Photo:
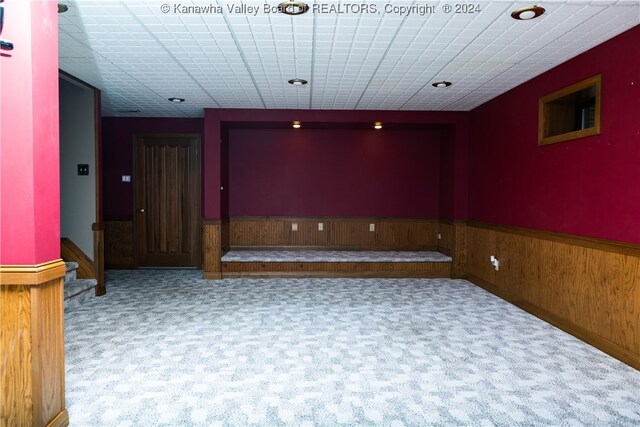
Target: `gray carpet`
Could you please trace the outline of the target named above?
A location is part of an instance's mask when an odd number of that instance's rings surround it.
[[[265,250],[237,250],[226,253],[222,258],[222,262],[451,262],[452,258],[441,253],[433,251],[327,251],[321,250],[317,251],[273,250],[269,251]]]
[[[465,281],[441,279],[281,279],[204,281],[198,271],[108,271],[108,295],[66,311],[67,404],[72,426],[229,425],[443,425],[512,426],[551,425],[630,426],[640,424],[640,373]]]

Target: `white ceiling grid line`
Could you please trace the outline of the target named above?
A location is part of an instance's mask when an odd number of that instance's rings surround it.
[[[640,23],[640,0],[594,1],[568,0],[536,1],[547,10],[540,18],[530,21],[515,21],[510,16],[511,11],[534,4],[529,1],[480,0],[463,2],[478,5],[481,10],[467,14],[444,13],[443,7],[461,2],[450,0],[424,2],[416,0],[365,0],[360,4],[376,8],[376,12],[330,11],[321,8],[343,8],[357,3],[334,0],[308,0],[311,10],[304,15],[291,16],[263,11],[283,1],[193,0],[59,0],[69,5],[69,11],[59,16],[59,56],[61,69],[103,90],[103,114],[109,116],[181,117],[202,117],[204,108],[431,110],[468,111]],[[388,13],[385,7],[430,5],[435,9],[425,15]],[[258,14],[237,13],[228,6],[258,6]],[[286,82],[294,77],[309,80],[308,86],[294,87]],[[433,88],[431,84],[438,80],[450,80],[454,85],[444,89]],[[166,99],[173,96],[187,98],[184,104],[176,105]],[[221,9],[205,12],[194,7],[205,8],[212,4]]]

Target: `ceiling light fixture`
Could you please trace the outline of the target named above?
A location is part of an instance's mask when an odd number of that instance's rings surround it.
[[[437,88],[443,88],[448,87],[452,85],[452,83],[448,81],[441,81],[437,82],[431,83],[433,84],[431,85]]]
[[[58,3],[58,13],[64,13],[68,11],[68,7],[67,5],[62,3]]]
[[[536,5],[533,6],[516,10],[511,13],[511,18],[518,20],[530,20],[538,17],[545,13],[545,9]]]
[[[309,82],[306,80],[298,78],[295,78],[290,80],[289,79],[288,83],[295,86],[302,86],[307,84]]]
[[[170,97],[172,98],[168,98],[168,100],[174,103],[181,103],[185,102],[185,100],[184,98],[174,97]]]
[[[378,121],[374,123],[374,129],[378,130],[382,129],[382,123]]]
[[[309,10],[309,6],[305,3],[300,1],[292,1],[288,2],[283,2],[278,5],[278,11],[284,14],[289,15],[295,16],[296,15],[300,15],[305,13]]]
[[[302,126],[301,125],[300,121],[294,121],[292,125],[292,126],[294,129],[298,129]]]

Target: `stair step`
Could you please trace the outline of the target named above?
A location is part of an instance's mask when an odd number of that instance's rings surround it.
[[[65,278],[65,283],[69,282],[76,279],[77,277],[77,270],[79,267],[78,263],[74,262],[65,262],[66,269]]]
[[[65,309],[79,305],[95,297],[95,288],[97,284],[97,279],[76,279],[65,283],[64,286],[64,305]]]

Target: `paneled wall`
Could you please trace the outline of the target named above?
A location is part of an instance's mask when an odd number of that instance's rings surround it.
[[[129,220],[127,221],[104,221],[104,237],[105,267],[113,269],[123,268],[125,269],[134,267],[133,238],[133,222]]]
[[[584,340],[630,365],[640,369],[640,246],[635,245],[518,228],[476,223],[469,223],[466,230],[467,244],[467,276],[471,281]],[[492,255],[497,257],[500,263],[499,270],[495,271],[488,260]]]
[[[202,238],[203,250],[203,276],[207,279],[218,279],[222,278],[221,258],[223,254],[223,230],[225,227],[221,221],[205,221],[203,225],[203,234]]]
[[[445,220],[440,220],[438,223],[438,230],[437,232],[440,237],[438,240],[438,251],[451,256],[453,252],[454,242],[454,236],[453,221]]]
[[[351,218],[322,217],[315,218],[269,217],[248,217],[244,218],[231,218],[229,241],[231,247],[263,246],[306,247],[338,248],[343,249],[370,249],[375,250],[412,249],[435,250],[438,244],[436,235],[437,221],[429,219]],[[318,230],[318,223],[322,223],[323,231]],[[374,224],[375,230],[370,232],[370,224]],[[291,229],[297,224],[297,232]]]
[[[69,420],[65,405],[64,326],[63,293],[65,266],[61,259],[50,262],[38,265],[0,266],[0,319],[2,319],[2,329],[0,333],[0,348],[2,352],[0,359],[0,426],[67,426]]]

